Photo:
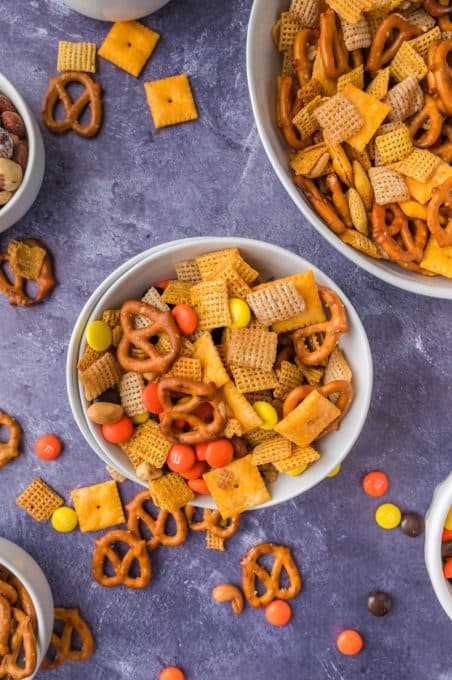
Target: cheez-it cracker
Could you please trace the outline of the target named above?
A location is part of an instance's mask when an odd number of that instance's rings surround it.
[[[123,22],[116,22],[111,29],[98,51],[99,56],[101,56],[132,75],[138,77],[154,50],[160,37],[159,34],[136,21],[127,21]]]
[[[145,90],[148,103],[151,112],[155,127],[159,128],[181,123],[195,120],[198,118],[198,114],[187,74],[182,74],[156,81],[145,83]]]
[[[118,490],[116,481],[112,480],[92,486],[76,489],[71,492],[72,498],[79,522],[81,532],[95,531],[126,522],[121,501]]]

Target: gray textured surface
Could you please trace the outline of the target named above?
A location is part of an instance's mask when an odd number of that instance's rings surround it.
[[[451,304],[406,294],[371,277],[338,255],[301,217],[275,177],[261,147],[252,118],[246,87],[244,47],[250,1],[175,0],[146,23],[163,34],[160,45],[138,81],[99,58],[97,78],[105,88],[105,121],[100,136],[88,142],[73,135],[54,136],[44,130],[48,167],[40,196],[29,215],[0,239],[3,248],[10,237],[40,236],[54,252],[59,285],[47,303],[28,310],[14,309],[0,299],[0,406],[18,417],[25,430],[24,454],[1,471],[0,534],[24,545],[45,569],[58,605],[78,605],[94,630],[98,650],[86,665],[66,665],[47,678],[103,680],[155,680],[161,667],[174,663],[184,667],[188,680],[300,680],[368,678],[374,680],[450,680],[450,624],[434,596],[424,567],[422,539],[407,539],[400,531],[384,532],[371,519],[378,502],[364,495],[359,486],[363,473],[378,467],[390,474],[391,488],[387,498],[404,509],[427,510],[434,487],[451,470],[450,423],[446,415],[452,372],[450,346]],[[35,475],[41,475],[68,499],[71,488],[105,480],[103,465],[87,447],[72,419],[65,393],[64,361],[67,343],[77,314],[91,291],[122,261],[152,245],[169,239],[202,234],[257,236],[301,253],[335,279],[353,301],[367,329],[375,360],[375,386],[368,422],[338,477],[327,480],[299,499],[272,509],[245,515],[241,529],[224,554],[205,551],[202,537],[194,534],[179,550],[161,549],[152,556],[155,576],[150,588],[141,592],[100,588],[89,576],[93,535],[57,535],[49,525],[37,525],[13,504],[17,494]],[[37,115],[49,74],[54,74],[58,39],[92,40],[100,45],[108,26],[71,13],[58,0],[4,1],[0,4],[1,71],[19,87]],[[248,547],[262,539],[291,544],[304,577],[304,592],[294,603],[293,623],[280,631],[265,624],[263,612],[249,608],[236,620],[226,606],[212,605],[210,588],[223,580],[239,582],[239,560]],[[154,132],[144,96],[143,81],[188,71],[201,115],[198,122]],[[65,451],[58,461],[44,464],[31,452],[34,439],[45,431],[54,431],[65,441]],[[334,641],[342,627],[356,627],[365,635],[364,653],[351,660],[338,655]],[[384,620],[373,618],[365,608],[366,594],[374,588],[385,589],[394,596],[394,609]],[[120,488],[125,501],[138,489],[128,483]]]

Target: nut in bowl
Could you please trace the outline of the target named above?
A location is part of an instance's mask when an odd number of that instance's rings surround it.
[[[426,515],[425,528],[425,559],[428,573],[438,599],[447,615],[452,619],[452,502],[452,473],[435,489],[431,505]]]
[[[4,231],[22,218],[34,202],[36,198],[43,180],[45,164],[44,146],[39,128],[33,115],[24,100],[15,88],[4,76],[0,74],[0,232]]]
[[[372,367],[367,338],[355,310],[336,285],[302,258],[270,244],[246,239],[211,238],[186,240],[157,247],[142,255],[91,298],[76,325],[70,345],[67,368],[69,397],[77,421],[90,445],[108,463],[130,478],[150,484],[154,499],[178,491],[180,501],[215,508],[210,492],[225,517],[258,505],[277,503],[299,494],[321,480],[344,458],[359,434],[367,413],[372,385]],[[94,420],[105,419],[116,401],[115,423],[94,423],[87,411],[94,408]],[[332,392],[324,383],[324,374],[329,382],[339,379]],[[111,384],[95,382],[102,373]],[[96,399],[111,405],[96,406]],[[79,383],[75,364],[81,371]]]
[[[17,545],[0,537],[0,610],[1,614],[0,637],[0,665],[7,678],[31,680],[36,674],[43,660],[50,641],[54,618],[53,601],[51,591],[43,572],[30,555]]]
[[[269,2],[255,0],[248,29],[247,66],[250,95],[257,126],[265,149],[279,178],[300,210],[320,233],[344,255],[368,271],[392,284],[413,292],[437,297],[452,298],[451,240],[448,211],[451,176],[450,149],[446,88],[449,81],[442,63],[452,44],[441,27],[446,21],[412,5],[396,13],[388,10],[360,11],[360,3],[335,2],[334,7],[304,0]],[[390,34],[388,49],[383,51],[385,39]]]

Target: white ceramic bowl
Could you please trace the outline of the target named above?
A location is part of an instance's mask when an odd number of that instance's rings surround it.
[[[25,101],[9,80],[0,73],[0,92],[6,95],[12,102],[24,121],[28,138],[29,149],[28,160],[22,183],[5,206],[0,207],[0,232],[4,231],[22,218],[31,207],[37,196],[43,180],[45,165],[45,154],[43,142],[40,130],[34,117]]]
[[[425,524],[425,560],[430,579],[437,597],[447,615],[452,619],[452,587],[445,578],[443,572],[443,565],[441,555],[441,538],[444,527],[445,520],[449,510],[452,505],[452,472],[435,490],[430,508],[426,513]]]
[[[428,277],[403,269],[395,264],[384,261],[375,260],[362,254],[341,241],[326,225],[295,185],[288,161],[289,150],[276,123],[276,85],[281,66],[281,59],[276,50],[271,37],[271,28],[281,11],[285,11],[289,4],[289,0],[254,0],[249,22],[247,41],[247,71],[249,91],[255,120],[264,148],[276,174],[290,196],[301,212],[324,238],[340,252],[359,266],[386,282],[411,292],[439,298],[452,299],[452,280],[444,277]]]
[[[355,310],[342,291],[324,274],[299,256],[272,244],[249,239],[209,237],[180,240],[158,246],[137,256],[114,272],[94,293],[86,304],[75,325],[69,346],[67,361],[67,386],[69,399],[75,420],[86,440],[103,461],[112,466],[131,480],[145,486],[135,475],[132,465],[119,447],[108,443],[100,436],[100,429],[86,417],[86,401],[77,375],[76,364],[85,347],[85,328],[89,322],[99,317],[104,309],[118,307],[128,298],[141,296],[148,287],[160,279],[174,276],[174,266],[178,261],[192,258],[203,253],[237,245],[245,258],[261,272],[269,276],[283,276],[312,268],[319,283],[330,287],[338,293],[345,304],[349,320],[350,331],[342,336],[341,344],[353,369],[355,394],[351,409],[342,423],[340,430],[323,438],[319,447],[322,453],[321,458],[298,478],[281,474],[272,488],[272,500],[265,505],[270,505],[284,501],[305,491],[324,479],[335,466],[344,459],[358,437],[367,415],[371,395],[373,375],[371,355],[366,334]],[[210,496],[198,496],[195,503],[204,507],[214,507]]]
[[[155,12],[169,2],[169,0],[94,0],[64,0],[65,4],[74,10],[91,18],[109,21],[119,21],[134,20],[145,16]]]
[[[49,645],[54,623],[54,605],[51,590],[44,573],[33,558],[24,550],[16,544],[0,536],[0,564],[7,568],[11,573],[19,579],[28,592],[33,602],[37,617],[38,637],[37,663],[35,672],[27,680],[35,677],[43,660]]]

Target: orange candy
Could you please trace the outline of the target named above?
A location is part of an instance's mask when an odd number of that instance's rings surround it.
[[[127,416],[123,416],[120,420],[115,423],[107,424],[102,425],[102,435],[107,442],[114,443],[122,443],[128,440],[133,435],[134,428],[132,420]]]
[[[181,476],[187,480],[200,478],[207,470],[207,464],[202,461],[196,461],[192,467],[188,471],[180,472]]]
[[[269,603],[265,608],[265,615],[266,619],[271,625],[280,627],[286,625],[291,620],[292,612],[290,605],[285,601],[276,599]]]
[[[346,629],[341,632],[336,640],[336,644],[339,651],[344,655],[349,656],[353,656],[358,654],[362,650],[363,644],[363,639],[359,632],[353,629]]]
[[[450,579],[452,579],[452,559],[448,559],[444,566],[443,571],[445,578]]]
[[[228,465],[232,461],[234,453],[234,449],[229,440],[223,438],[210,442],[207,447],[206,452],[206,460],[211,467],[218,468]]]
[[[442,538],[442,542],[446,542],[447,541],[452,540],[452,530],[444,529],[443,528]]]
[[[196,330],[198,323],[198,318],[193,308],[187,304],[178,304],[172,310],[172,314],[176,322],[179,329],[183,335],[190,335]]]
[[[389,482],[388,478],[386,474],[380,471],[372,471],[365,475],[362,481],[362,485],[364,490],[367,495],[374,497],[378,497],[384,495],[387,491],[389,487]]]
[[[52,460],[56,458],[60,455],[62,450],[62,446],[61,442],[55,435],[49,434],[45,434],[40,437],[35,443],[35,450],[36,454],[39,458],[43,460],[48,461]]]
[[[205,481],[201,478],[197,479],[189,479],[187,482],[191,490],[198,494],[209,494],[209,491]]]
[[[157,284],[157,288],[164,290],[167,288],[170,279],[161,279]]]
[[[167,465],[172,471],[180,473],[185,473],[191,469],[194,465],[196,460],[194,451],[191,446],[180,444],[174,444],[169,451],[167,459]],[[198,473],[195,477],[199,477]]]
[[[156,414],[163,412],[163,408],[158,397],[158,383],[149,383],[144,389],[142,393],[142,400],[143,404],[147,411]]]
[[[167,667],[161,671],[159,676],[159,680],[185,680],[185,676],[182,670],[176,667]]]
[[[205,442],[203,443],[199,443],[194,446],[195,450],[196,456],[199,461],[205,461],[206,457],[206,451],[209,444],[209,442]]]

